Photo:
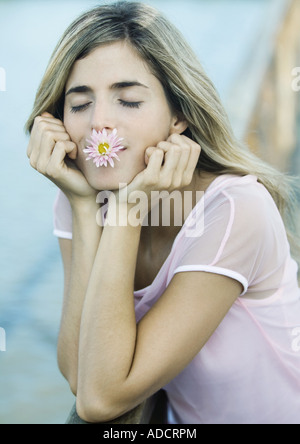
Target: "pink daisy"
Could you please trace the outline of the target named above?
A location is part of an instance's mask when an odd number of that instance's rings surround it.
[[[111,134],[108,135],[105,127],[102,132],[93,129],[91,137],[91,141],[87,139],[87,141],[90,145],[86,147],[83,152],[89,155],[86,160],[93,160],[97,167],[103,166],[107,167],[108,163],[114,168],[114,159],[120,160],[116,153],[125,148],[119,143],[124,139],[117,136],[117,129],[114,129]]]

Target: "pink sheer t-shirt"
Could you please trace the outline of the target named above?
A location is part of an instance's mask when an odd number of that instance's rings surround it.
[[[188,271],[212,273],[227,276],[241,283],[243,291],[222,322],[202,349],[189,365],[165,387],[169,402],[169,422],[184,424],[300,424],[300,292],[297,280],[297,263],[291,258],[289,245],[282,220],[275,204],[267,190],[251,175],[245,176],[223,175],[215,179],[189,215],[174,242],[171,252],[151,285],[135,293],[136,319],[140,320],[162,294],[175,274]],[[54,207],[54,232],[57,237],[72,239],[72,216],[70,206],[65,196],[59,191]]]

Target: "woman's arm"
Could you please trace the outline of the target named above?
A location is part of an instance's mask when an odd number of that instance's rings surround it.
[[[63,122],[48,113],[44,113],[35,119],[27,149],[27,153],[32,167],[56,184],[68,198],[72,208],[73,224],[73,241],[61,240],[60,245],[64,264],[65,280],[64,301],[58,345],[58,360],[60,369],[69,381],[72,391],[76,394],[77,384],[78,339],[82,307],[92,266],[101,234],[101,229],[96,222],[96,216],[99,206],[96,202],[97,192],[90,186],[85,178],[72,161],[76,159],[78,149],[75,143],[71,141],[70,137],[65,128]]]
[[[96,214],[99,208],[95,201],[89,202],[82,202],[81,205],[73,205],[72,211],[73,219],[73,230],[72,241],[68,240],[60,240],[60,245],[64,266],[64,276],[65,280],[64,297],[57,351],[58,363],[61,372],[68,381],[72,391],[76,396],[77,388],[77,380],[78,358],[79,334],[82,309],[93,264],[100,239],[102,229],[96,223]]]
[[[241,291],[240,284],[229,278],[206,273],[180,273],[174,277],[165,292],[142,320],[136,326],[133,295],[135,271],[141,226],[133,227],[128,222],[128,204],[124,205],[121,189],[118,201],[111,199],[108,209],[108,222],[117,209],[122,223],[118,226],[105,225],[91,274],[83,308],[80,331],[78,372],[77,407],[79,415],[88,422],[103,422],[118,416],[131,409],[154,393],[177,375],[194,357],[217,327]],[[173,189],[190,183],[199,154],[199,147],[173,144],[168,146],[164,143],[161,148],[167,149],[166,156],[163,149],[147,150],[150,157],[148,167],[129,185],[129,191],[136,189],[148,192],[154,189]]]
[[[201,272],[180,273],[175,275],[165,292],[136,327],[133,299],[133,281],[137,247],[139,240],[139,228],[131,227],[112,227],[106,226],[104,230],[93,268],[83,310],[80,333],[77,402],[78,415],[88,422],[104,422],[112,419],[135,407],[173,379],[197,354],[215,330],[235,300],[242,293],[241,284],[227,277]]]

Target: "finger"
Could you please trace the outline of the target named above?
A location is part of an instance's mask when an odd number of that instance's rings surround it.
[[[186,186],[190,184],[195,170],[198,162],[201,151],[201,146],[195,143],[191,149],[191,150],[187,166],[183,174],[183,184]]]
[[[45,112],[41,114],[41,116],[44,120],[48,120],[54,122],[63,126],[64,126],[63,121],[55,117],[51,114],[47,112]]]
[[[54,131],[64,133],[66,132],[62,122],[57,119],[43,117],[41,116],[37,116],[34,121],[34,124],[31,133],[31,135],[27,150],[27,156],[30,157],[34,148],[38,148],[41,145],[42,133],[48,131]]]
[[[160,175],[161,168],[164,160],[164,151],[158,148],[151,147],[151,151],[148,147],[148,153],[150,154],[148,163],[147,167],[144,171],[146,178],[146,180],[149,185],[158,183]]]
[[[57,131],[49,130],[41,134],[39,145],[38,144],[32,153],[30,158],[32,162],[36,164],[36,168],[39,172],[44,173],[45,168],[47,165],[51,156],[56,143],[61,141],[64,142],[69,141],[70,139],[67,133]]]
[[[51,156],[45,169],[45,173],[47,176],[55,179],[59,176],[64,168],[67,168],[65,161],[66,155],[70,155],[73,151],[77,151],[77,147],[75,143],[71,141],[58,141],[55,145]]]
[[[67,153],[68,157],[73,160],[76,160],[78,152],[78,148],[76,144],[74,143],[75,146],[73,150],[72,151]]]
[[[170,142],[166,141],[162,141],[158,143],[157,148],[158,148],[162,149],[165,153],[171,148],[173,144]]]
[[[181,144],[186,144],[190,146],[198,145],[198,144],[188,137],[181,134],[176,134],[174,133],[168,137],[167,142]]]
[[[64,123],[61,120],[54,117],[50,114],[48,113],[44,113],[41,115],[36,117],[34,120],[33,130],[37,127],[44,126],[48,123],[51,125],[57,125],[57,127],[61,128],[65,131]]]
[[[149,161],[150,158],[154,149],[153,147],[148,147],[145,152],[145,164],[148,165]]]
[[[179,188],[181,185],[183,172],[187,166],[190,153],[190,147],[180,135],[174,135],[168,138],[168,141],[158,144],[158,146],[166,151],[165,157],[165,161],[162,173],[163,176],[166,180],[167,185],[168,181],[173,188]]]
[[[51,122],[45,121],[45,118],[39,116],[35,119],[34,126],[32,131],[29,146],[28,144],[27,154],[30,159],[30,163],[32,167],[43,173],[51,155],[56,142],[60,140],[70,140],[69,136],[66,132],[63,127],[52,121]]]
[[[46,122],[47,122],[52,125],[57,125],[58,128],[62,128],[65,132],[65,128],[63,122],[58,119],[54,118],[46,117],[42,117],[41,115],[41,121]]]
[[[150,158],[158,147],[148,147],[145,152],[145,162],[147,166],[149,162],[149,160]]]
[[[166,140],[170,143],[178,144],[181,148],[181,156],[176,169],[173,176],[173,185],[176,187],[185,186],[189,185],[192,179],[199,157],[201,150],[200,146],[195,142],[191,139],[185,136],[177,134],[173,134]]]
[[[180,159],[181,157],[181,147],[177,145],[173,145],[169,144],[168,150],[165,154],[165,161],[162,170],[162,176],[163,178],[167,178],[167,176],[170,180],[170,186],[172,181],[172,180]]]
[[[185,172],[188,166],[191,153],[191,148],[187,145],[185,144],[180,146],[180,157],[177,163],[176,168],[173,174],[173,187],[178,188],[184,185],[185,177]]]

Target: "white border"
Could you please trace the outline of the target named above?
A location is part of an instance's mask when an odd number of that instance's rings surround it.
[[[174,275],[175,273],[192,271],[201,271],[218,274],[226,276],[238,281],[239,282],[243,285],[244,290],[242,294],[240,295],[242,296],[247,292],[249,284],[248,285],[248,280],[242,275],[237,272],[225,268],[206,265],[183,265],[178,267],[174,270]]]

